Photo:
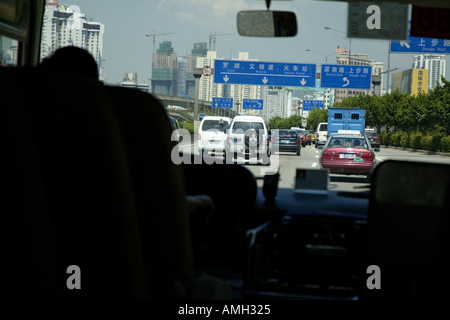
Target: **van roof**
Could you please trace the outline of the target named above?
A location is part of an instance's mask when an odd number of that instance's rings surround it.
[[[213,119],[217,120],[222,119],[231,121],[231,118],[222,116],[206,116],[202,119],[205,120],[209,119],[209,120]]]
[[[247,116],[235,116],[233,120],[233,121],[240,120],[248,120],[253,121],[251,120],[255,121],[254,120],[265,122],[264,121],[263,117],[259,116],[245,115]]]

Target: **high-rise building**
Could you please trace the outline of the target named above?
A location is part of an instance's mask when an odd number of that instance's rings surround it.
[[[281,87],[262,86],[261,93],[261,97],[264,102],[262,116],[266,122],[275,117],[285,118],[291,116],[290,111],[288,114],[287,106],[288,108],[289,91],[285,90]]]
[[[177,95],[177,75],[178,71],[177,64],[177,54],[173,50],[172,43],[169,41],[165,41],[160,43],[156,53],[153,57],[152,76],[152,93],[166,95]]]
[[[369,58],[367,54],[352,54],[349,57],[349,53],[346,48],[342,49],[338,47],[336,51],[337,55],[337,64],[349,65],[353,65],[357,68],[361,68],[365,66],[372,66],[372,74],[375,75],[381,74],[383,71],[383,62],[377,62],[373,59]],[[363,94],[373,95],[373,84],[372,86],[371,90],[349,89],[336,89],[335,92],[334,102],[339,102],[348,97],[357,96]],[[379,85],[382,87],[382,84]]]
[[[185,96],[187,95],[186,86],[186,77],[187,57],[185,56],[179,56],[177,60],[178,69],[177,74],[177,96]]]
[[[103,36],[105,28],[104,24],[97,22],[87,21],[86,14],[80,12],[80,8],[76,6],[59,5],[57,0],[47,0],[44,16],[42,32],[41,47],[41,59],[50,55],[59,48],[67,46],[76,46],[85,49],[90,52],[96,61],[99,69],[99,74],[101,75],[102,60],[103,52]]]
[[[413,56],[413,60],[412,67],[414,69],[428,69],[428,90],[433,89],[437,84],[441,84],[441,76],[445,76],[445,65],[446,67],[445,55],[426,54],[419,55]]]
[[[186,83],[186,92],[190,97],[194,97],[195,93],[195,79],[193,74],[193,70],[197,67],[197,58],[207,57],[207,46],[206,42],[202,42],[198,43],[195,43],[192,50],[191,49],[191,54],[187,55],[186,66],[186,77],[185,75]]]

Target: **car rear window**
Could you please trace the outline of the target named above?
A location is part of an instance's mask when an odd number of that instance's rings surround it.
[[[365,132],[367,136],[376,137],[379,135],[375,132]]]
[[[319,130],[317,131],[327,131],[327,124],[322,124],[319,126]]]
[[[354,148],[367,149],[368,147],[366,143],[366,140],[362,138],[351,138],[337,137],[335,138],[331,138],[328,147],[335,148]]]
[[[220,125],[219,120],[205,120],[203,123],[201,130],[206,131],[206,130],[215,129],[221,131],[222,131],[227,128],[228,128],[229,124],[229,122],[225,120],[224,120],[222,125],[221,123]]]
[[[258,132],[264,129],[264,127],[263,123],[259,122],[248,122],[242,121],[244,122],[235,122],[233,125],[232,129],[232,133],[244,133],[248,130],[250,129],[254,129]],[[242,132],[235,132],[238,130],[242,130]]]
[[[298,138],[297,132],[295,131],[279,131],[279,137],[282,138]]]

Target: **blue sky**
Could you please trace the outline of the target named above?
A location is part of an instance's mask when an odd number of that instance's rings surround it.
[[[271,9],[291,11],[296,13],[299,32],[295,38],[256,38],[239,36],[237,32],[236,17],[239,10],[265,10],[265,1],[259,0],[96,0],[77,0],[66,2],[60,0],[60,4],[77,5],[87,17],[105,24],[104,42],[103,46],[104,72],[107,76],[106,82],[112,84],[121,83],[123,74],[129,72],[137,72],[139,81],[148,81],[151,75],[152,37],[145,37],[148,33],[176,33],[156,36],[155,49],[163,41],[171,41],[174,50],[179,56],[189,54],[195,42],[209,42],[209,35],[213,33],[230,35],[216,37],[216,50],[219,58],[229,59],[238,57],[240,51],[250,52],[250,58],[257,58],[261,61],[297,63],[323,63],[325,59],[322,55],[304,51],[308,49],[327,55],[335,52],[337,46],[349,48],[349,40],[344,33],[324,29],[325,26],[346,32],[347,28],[347,3],[328,1],[302,0],[286,1],[272,1]],[[375,60],[384,62],[384,70],[387,70],[389,41],[352,38],[351,53],[366,54]],[[411,68],[412,54],[390,54],[390,69],[397,68],[396,72]],[[336,63],[335,54],[328,57],[328,63]],[[450,64],[446,69],[446,77],[450,78]]]

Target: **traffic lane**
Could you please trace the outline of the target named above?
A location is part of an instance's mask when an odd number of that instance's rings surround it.
[[[288,189],[295,189],[295,179],[296,169],[320,169],[319,157],[321,150],[316,148],[312,145],[301,148],[301,155],[297,156],[295,153],[281,152],[271,156],[272,165],[275,163],[275,157],[278,157],[278,163],[280,167],[280,177],[278,187]],[[338,175],[330,174],[330,179],[329,190],[342,191],[361,191],[360,188],[366,186],[367,184],[365,176],[356,176]],[[248,164],[242,164],[250,171],[251,171],[257,180],[258,187],[263,187],[263,179],[265,172],[270,168],[261,164]],[[182,147],[183,153],[192,154],[198,154],[198,149],[196,145]]]

